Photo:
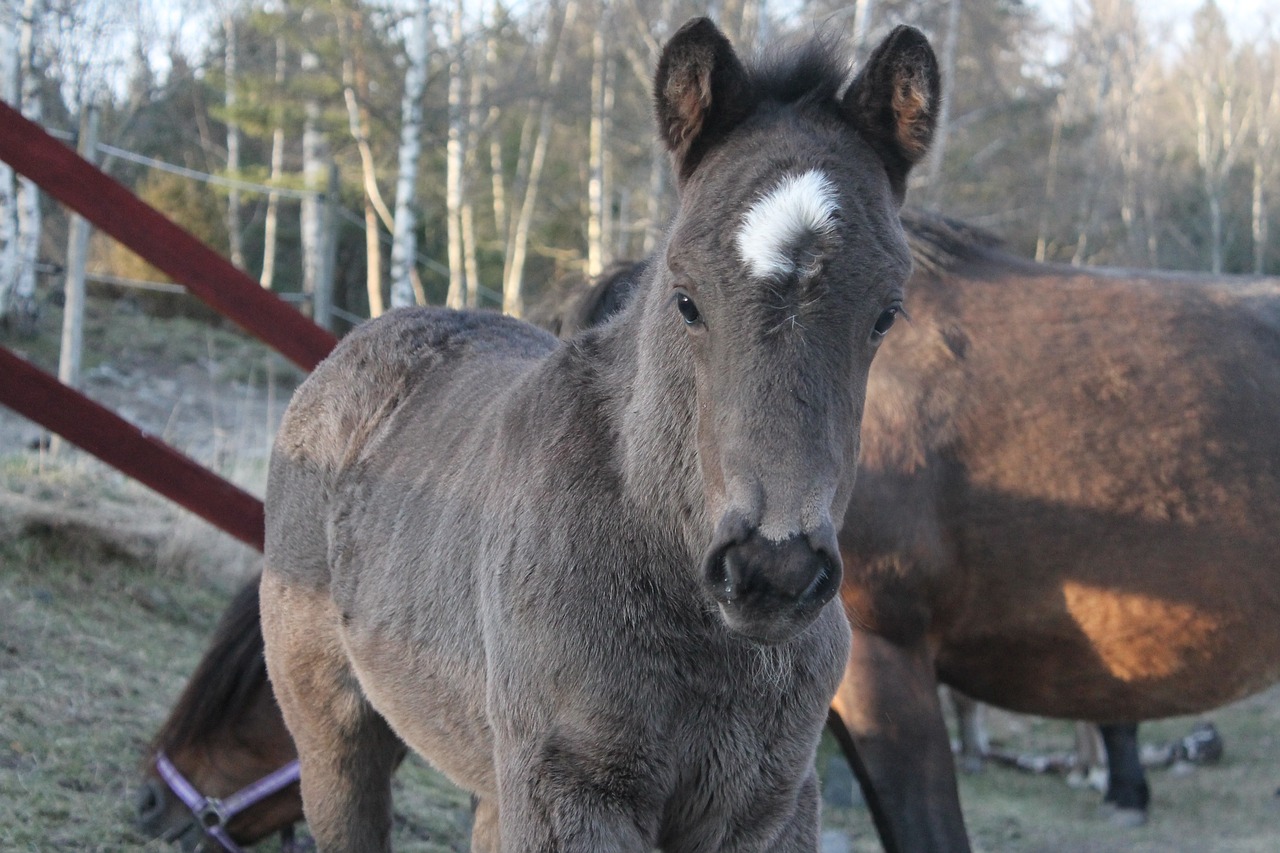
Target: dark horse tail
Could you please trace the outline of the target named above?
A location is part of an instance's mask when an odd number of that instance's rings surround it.
[[[887,853],[904,853],[898,843],[893,840],[893,829],[886,813],[884,805],[880,802],[866,766],[858,752],[855,742],[846,725],[835,709],[828,710],[827,728],[839,746],[858,782],[864,799],[870,812],[879,837]]]

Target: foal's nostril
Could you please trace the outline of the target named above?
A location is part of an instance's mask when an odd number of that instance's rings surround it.
[[[841,563],[824,550],[820,550],[815,553],[815,557],[818,561],[818,569],[811,582],[801,595],[800,600],[815,601],[824,603],[834,595],[839,585],[842,573]]]

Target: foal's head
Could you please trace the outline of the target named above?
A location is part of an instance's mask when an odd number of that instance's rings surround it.
[[[195,849],[202,842],[213,849],[219,849],[189,805],[184,803],[157,769],[157,757],[161,754],[200,797],[224,800],[267,778],[296,758],[296,751],[266,676],[260,620],[257,582],[252,582],[238,594],[223,615],[206,654],[193,673],[170,716],[155,737],[145,762],[145,777],[137,799],[138,826],[146,835],[181,842],[185,849]],[[302,800],[296,781],[254,803],[227,820],[226,835],[236,844],[249,844],[302,820]]]
[[[925,154],[940,97],[937,66],[927,40],[915,29],[900,26],[877,48],[862,71],[842,93],[844,69],[820,41],[759,68],[745,68],[726,39],[706,18],[688,22],[667,44],[654,81],[659,133],[672,155],[681,200],[664,248],[652,262],[656,279],[645,322],[663,342],[658,357],[682,365],[696,395],[697,455],[711,528],[701,579],[731,630],[761,642],[781,642],[806,628],[837,591],[842,573],[835,531],[852,489],[867,376],[876,349],[902,307],[911,259],[898,214],[909,169]]]

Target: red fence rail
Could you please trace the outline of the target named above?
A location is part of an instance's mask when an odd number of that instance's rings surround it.
[[[336,338],[259,284],[165,216],[8,105],[0,101],[0,158],[94,225],[185,286],[200,299],[271,346],[304,369],[310,370],[336,345]]]
[[[200,299],[308,371],[336,345],[336,338],[261,286],[200,241],[8,105],[0,101],[0,158],[95,226],[186,287]],[[0,402],[47,428],[254,547],[262,549],[263,517],[262,502],[5,349],[0,347]]]
[[[41,424],[147,486],[192,511],[243,542],[261,550],[263,542],[263,505],[259,500],[91,400],[6,349],[0,347],[0,400],[22,415]]]

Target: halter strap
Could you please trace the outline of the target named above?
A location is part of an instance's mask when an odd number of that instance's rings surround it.
[[[235,816],[300,779],[299,762],[294,760],[224,799],[203,796],[180,772],[164,752],[160,751],[156,754],[155,765],[162,779],[191,812],[197,823],[207,835],[216,840],[229,853],[245,853],[244,849],[232,840],[225,827]]]

